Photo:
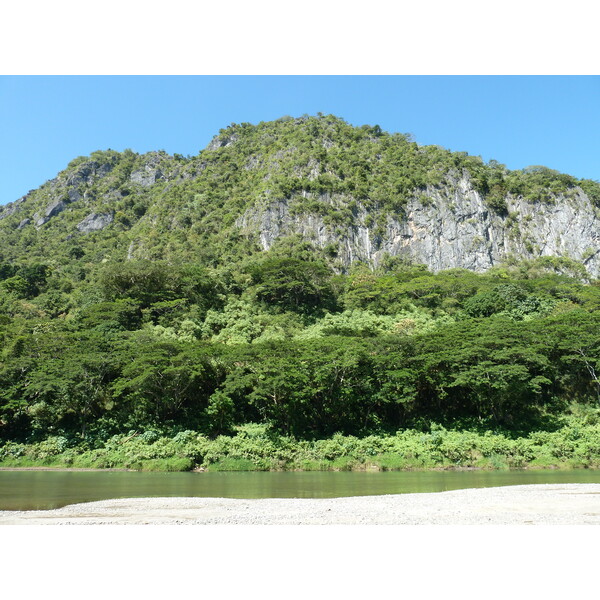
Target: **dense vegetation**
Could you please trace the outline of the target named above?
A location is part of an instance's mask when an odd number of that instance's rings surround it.
[[[513,261],[482,274],[456,269],[431,274],[425,267],[389,257],[377,270],[358,264],[345,273],[327,248],[322,252],[295,238],[280,239],[269,252],[260,252],[255,240],[231,232],[230,226],[249,203],[281,194],[295,198],[295,211],[319,210],[339,224],[353,218],[352,203],[315,204],[308,192],[336,194],[398,212],[411,195],[450,176],[453,170],[467,169],[492,208],[502,212],[506,192],[548,200],[547,193],[571,194],[579,185],[600,205],[600,186],[541,168],[511,173],[501,165],[436,147],[420,147],[405,135],[388,135],[376,127],[353,128],[337,118],[320,116],[227,128],[199,157],[140,156],[132,152],[101,152],[73,161],[58,178],[29,195],[23,211],[3,214],[0,255],[0,461],[3,465],[36,463],[181,469],[202,465],[209,468],[367,468],[397,468],[466,465],[489,467],[560,464],[599,465],[600,284],[588,281],[584,266],[564,258]],[[91,211],[115,214],[110,227],[80,235],[68,233]],[[57,190],[65,192],[63,212],[38,229],[22,220],[39,218]],[[151,164],[156,181],[150,187],[130,176]]]
[[[132,152],[100,151],[73,160],[56,178],[26,196],[26,202],[15,211],[0,213],[0,261],[49,261],[62,269],[72,269],[74,276],[85,277],[103,261],[121,261],[130,258],[153,260],[186,260],[213,267],[242,259],[261,250],[256,237],[242,233],[234,223],[246,210],[282,198],[288,199],[291,213],[314,213],[322,215],[326,224],[335,230],[352,224],[359,206],[369,211],[368,226],[382,234],[387,215],[400,215],[411,197],[428,203],[427,188],[455,186],[457,177],[466,174],[492,210],[506,216],[506,194],[520,195],[532,202],[555,202],[558,194],[565,199],[581,190],[600,208],[600,183],[587,179],[583,180],[540,166],[511,171],[496,161],[484,162],[480,157],[415,143],[409,134],[386,133],[378,126],[355,127],[330,114],[313,117],[285,118],[270,122],[233,124],[220,132],[213,142],[196,156],[169,155],[162,151],[141,155]],[[76,227],[90,214],[111,214],[111,226],[82,234]],[[56,201],[65,203],[61,214],[36,227]],[[331,248],[330,262],[335,265],[335,248]]]
[[[393,263],[376,273],[360,267],[345,275],[336,274],[307,248],[298,248],[294,256],[287,247],[285,253],[269,252],[236,268],[215,270],[191,265],[132,261],[104,266],[95,282],[73,288],[66,279],[40,264],[25,269],[2,265],[0,416],[5,459],[25,453],[22,443],[55,444],[64,449],[99,450],[122,436],[150,440],[199,432],[207,438],[234,434],[249,423],[262,424],[276,439],[317,440],[334,436],[379,436],[380,444],[398,431],[432,432],[435,427],[501,435],[507,439],[565,427],[574,404],[596,406],[599,400],[600,288],[554,272],[562,266],[548,261],[497,268],[483,275],[455,269],[434,274],[419,266]]]

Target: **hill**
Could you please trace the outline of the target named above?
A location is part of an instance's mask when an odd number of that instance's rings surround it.
[[[598,238],[599,183],[579,179],[540,166],[512,172],[500,164],[435,146],[419,146],[407,135],[386,133],[377,126],[354,127],[333,116],[285,118],[255,126],[245,123],[225,128],[196,157],[170,156],[161,151],[141,155],[131,152],[99,151],[72,161],[56,178],[0,210],[0,259],[7,261],[77,261],[94,264],[132,259],[191,260],[215,267],[270,248],[276,243],[299,236],[319,250],[338,271],[360,261],[375,267],[387,256],[398,256],[434,270],[458,268],[482,271],[513,258],[566,257],[582,263],[593,278],[600,273]]]
[[[375,461],[383,468],[449,466],[600,465],[600,301],[598,235],[600,185],[539,167],[517,171],[437,147],[416,145],[407,135],[385,133],[377,126],[353,127],[333,116],[319,116],[228,126],[196,157],[149,153],[101,151],[74,160],[58,176],[0,211],[0,463],[117,466],[182,469],[218,464],[222,468],[311,468],[319,464],[351,469]]]

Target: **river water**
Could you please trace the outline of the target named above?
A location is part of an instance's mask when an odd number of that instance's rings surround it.
[[[74,503],[117,498],[142,497],[210,497],[245,498],[323,498],[441,491],[457,489],[548,483],[600,483],[600,470],[574,470],[570,471],[540,470],[536,471],[441,471],[419,472],[270,472],[158,473],[103,471],[0,471],[0,510],[37,510],[57,508]]]

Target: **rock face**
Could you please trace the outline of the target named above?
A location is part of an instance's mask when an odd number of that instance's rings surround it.
[[[0,206],[0,220],[11,216],[21,209],[21,207],[26,200],[27,199],[27,195],[15,201],[7,204],[4,206]]]
[[[121,231],[129,230],[119,249],[125,259],[159,257],[166,251],[160,236],[167,231],[177,232],[172,252],[193,256],[194,249],[179,242],[188,236],[198,244],[210,243],[215,231],[235,243],[240,231],[266,251],[278,240],[287,236],[300,236],[334,259],[340,271],[359,261],[376,267],[387,256],[399,256],[427,266],[432,271],[461,268],[482,272],[510,258],[564,257],[583,263],[591,277],[600,278],[600,191],[580,181],[594,199],[595,203],[573,182],[558,186],[540,184],[541,194],[534,185],[501,187],[547,198],[536,202],[519,195],[482,195],[478,190],[492,190],[487,179],[458,161],[433,163],[436,176],[414,180],[440,183],[415,190],[407,197],[409,186],[384,185],[385,169],[376,186],[336,185],[347,176],[321,157],[337,138],[315,138],[311,128],[310,139],[319,143],[313,156],[313,146],[297,156],[294,146],[272,146],[272,134],[251,143],[236,132],[222,131],[197,158],[170,157],[163,150],[140,155],[110,151],[94,153],[90,158],[79,157],[54,179],[11,204],[0,208],[0,250],[10,257],[34,247],[43,255],[47,242],[57,235],[75,236],[105,230],[120,242]],[[385,157],[364,146],[366,164],[374,167]],[[361,189],[362,204],[348,192],[335,194],[324,190],[348,190]],[[119,229],[110,227],[119,211]],[[553,193],[551,189],[565,189],[564,195]],[[363,144],[377,145],[376,137]],[[489,207],[492,201],[503,213]],[[93,245],[95,235],[85,240]],[[302,118],[293,123],[303,126]]]
[[[136,171],[131,174],[130,178],[132,182],[137,183],[145,187],[149,187],[153,185],[156,181],[162,177],[162,173],[160,169],[154,168],[150,165],[146,165],[144,169]]]
[[[33,216],[34,221],[36,226],[40,227],[49,221],[53,217],[57,215],[65,209],[67,205],[64,201],[60,200],[55,200],[48,205],[45,210],[43,216],[36,212]]]
[[[433,271],[454,268],[484,271],[513,255],[522,258],[549,256],[567,257],[584,263],[592,277],[600,277],[600,222],[598,212],[582,190],[570,197],[557,196],[554,203],[531,203],[520,197],[507,197],[508,214],[500,215],[489,209],[478,192],[474,190],[467,175],[456,179],[452,186],[428,189],[407,203],[403,214],[388,216],[384,228],[369,226],[369,213],[360,203],[353,224],[342,228],[327,225],[323,217],[316,214],[293,214],[290,210],[291,201],[286,199],[274,201],[265,206],[251,208],[237,220],[238,227],[247,232],[257,232],[263,249],[268,250],[278,237],[297,233],[318,247],[335,246],[340,261],[346,267],[357,261],[366,261],[376,266],[385,255],[402,256],[426,265]],[[336,199],[323,194],[318,201],[335,204]]]
[[[77,166],[73,172],[64,177],[58,177],[47,182],[44,186],[51,200],[46,205],[38,205],[37,210],[30,217],[22,219],[16,229],[22,229],[32,222],[38,229],[65,210],[70,204],[75,203],[84,199],[86,192],[94,182],[107,176],[112,171],[112,166],[107,163],[102,164],[96,161],[91,160]],[[27,195],[12,203],[0,210],[0,220],[9,216],[25,207],[25,203],[29,196],[36,191],[31,191]]]
[[[235,134],[231,134],[229,135],[218,135],[213,138],[206,148],[206,150],[213,151],[221,148],[230,146],[238,140],[238,136]]]
[[[160,153],[154,152],[150,154],[142,167],[132,172],[130,176],[131,181],[144,187],[150,187],[158,181],[163,180],[168,178],[161,166],[162,159]]]
[[[67,187],[77,188],[80,184],[88,185],[94,182],[94,180],[103,178],[111,172],[112,166],[108,163],[101,163],[91,160],[85,162],[77,168],[77,170],[66,179],[65,183]]]
[[[107,226],[113,222],[114,217],[112,213],[100,214],[92,213],[83,219],[81,222],[77,224],[77,229],[82,233],[87,233],[104,229]]]

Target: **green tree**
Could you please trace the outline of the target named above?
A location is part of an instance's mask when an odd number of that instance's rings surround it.
[[[291,257],[271,257],[248,265],[247,270],[252,278],[254,292],[259,300],[267,304],[279,307],[285,310],[304,312],[312,312],[319,309],[332,309],[336,305],[332,287],[332,272],[323,262],[306,261]]]

